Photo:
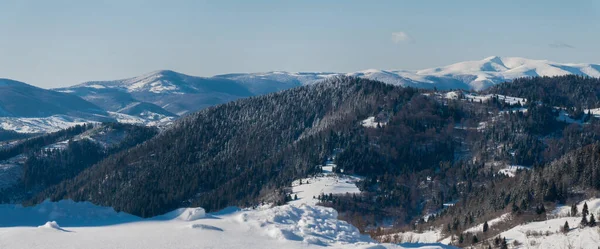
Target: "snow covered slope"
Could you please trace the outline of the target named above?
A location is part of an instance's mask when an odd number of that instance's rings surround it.
[[[355,184],[361,177],[336,174],[331,171],[335,165],[330,163],[323,167],[323,173],[316,176],[295,181],[293,185],[293,192],[299,198],[286,205],[271,207],[266,205],[251,209],[242,209],[231,207],[215,213],[207,213],[201,208],[181,208],[160,216],[144,219],[126,213],[116,212],[113,208],[96,206],[88,202],[77,203],[70,200],[55,202],[46,201],[35,206],[29,207],[8,204],[0,205],[0,248],[124,248],[245,248],[249,249],[260,248],[359,248],[363,249],[408,248],[439,249],[452,247],[440,244],[422,244],[414,243],[402,245],[379,244],[350,224],[337,219],[338,214],[334,209],[318,206],[312,197],[324,193],[342,194],[360,192]]]
[[[460,62],[451,65],[420,70],[385,70],[371,69],[348,73],[291,73],[279,71],[275,72],[242,74],[235,74],[216,76],[241,81],[248,85],[257,84],[263,84],[270,81],[278,84],[301,85],[312,84],[328,77],[343,75],[366,78],[396,85],[424,88],[481,90],[493,85],[521,77],[544,76],[558,76],[570,74],[583,75],[594,77],[600,77],[600,64],[586,64],[560,63],[544,60],[535,60],[518,57],[504,57],[492,56],[481,60]]]
[[[115,112],[108,112],[106,116],[102,116],[95,119],[82,118],[64,115],[55,115],[47,117],[32,118],[22,117],[0,117],[0,129],[15,131],[21,133],[44,133],[55,132],[67,128],[87,123],[98,123],[101,121],[115,121],[123,123],[150,126],[165,127],[172,123],[175,119],[174,117],[148,111],[144,111],[135,115],[131,115]]]
[[[452,248],[444,245],[426,245],[410,244],[405,246],[376,243],[367,236],[361,235],[355,227],[337,219],[337,212],[330,208],[308,205],[287,205],[269,208],[265,206],[255,210],[251,209],[242,210],[230,208],[220,212],[207,214],[200,208],[179,209],[167,214],[153,218],[143,219],[123,213],[117,213],[111,208],[100,207],[89,203],[75,203],[71,201],[61,201],[56,203],[46,202],[33,207],[24,207],[17,205],[0,205],[0,248],[46,248],[50,249],[87,248],[142,248],[146,249],[157,248],[262,248],[362,248],[366,249],[403,248],[421,248],[425,249]]]
[[[544,76],[558,76],[570,74],[583,75],[594,77],[600,77],[600,65],[594,64],[582,64],[560,63],[544,60],[535,60],[517,57],[503,57],[493,56],[477,61],[469,61],[461,62],[447,66],[427,69],[416,71],[415,74],[419,76],[426,76],[442,78],[450,78],[459,80],[469,85],[471,89],[480,90],[495,84],[521,77]]]

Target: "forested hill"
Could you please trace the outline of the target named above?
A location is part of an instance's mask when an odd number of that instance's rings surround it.
[[[600,108],[600,79],[585,76],[569,75],[563,76],[549,77],[518,78],[513,81],[493,86],[484,92],[512,96],[516,96],[534,101],[539,101],[552,106],[580,108]]]
[[[331,133],[358,128],[361,119],[385,109],[390,110],[406,102],[419,93],[414,89],[397,87],[369,80],[344,77],[335,77],[322,83],[258,97],[253,97],[209,108],[188,116],[175,123],[171,128],[149,141],[133,149],[109,158],[85,171],[73,180],[66,181],[42,195],[39,200],[49,196],[55,199],[70,198],[80,201],[88,200],[141,216],[150,216],[160,214],[180,206],[197,205],[213,210],[231,205],[248,205],[262,201],[278,201],[283,196],[273,195],[275,189],[289,184],[292,180],[314,172],[315,168],[339,143]]]

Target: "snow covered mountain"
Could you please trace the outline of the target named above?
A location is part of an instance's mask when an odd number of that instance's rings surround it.
[[[191,76],[167,70],[161,70],[137,77],[127,79],[108,81],[93,81],[66,88],[56,89],[57,91],[74,94],[83,98],[110,111],[118,111],[135,103],[143,103],[143,106],[137,105],[136,113],[147,111],[168,116],[180,115],[206,107],[230,101],[242,97],[246,97],[255,95],[238,82],[222,78],[208,78]]]
[[[255,73],[239,73],[218,75],[210,77],[200,77],[187,75],[168,70],[155,71],[145,75],[121,80],[103,81],[93,81],[55,90],[74,94],[109,111],[117,112],[135,103],[139,103],[134,114],[149,112],[169,116],[181,115],[214,105],[231,101],[240,98],[271,93],[299,86],[313,84],[327,78],[342,75],[360,77],[397,85],[425,88],[481,90],[493,85],[520,77],[543,76],[554,76],[572,74],[600,77],[600,64],[572,64],[558,63],[545,60],[534,60],[516,57],[500,57],[494,56],[477,61],[467,61],[441,67],[418,70],[382,70],[372,69],[348,73],[322,72],[287,72],[279,71]]]
[[[417,80],[419,76],[426,77],[433,79],[430,83],[437,83],[434,79],[453,79],[462,82],[470,88],[476,90],[481,90],[493,85],[521,77],[548,76],[559,76],[571,74],[588,76],[593,77],[600,77],[600,65],[594,64],[584,64],[560,63],[544,60],[535,60],[516,57],[502,57],[492,56],[479,61],[466,61],[442,67],[419,70],[407,76],[413,79]]]
[[[566,75],[571,74],[600,77],[600,64],[586,64],[558,63],[545,60],[534,60],[517,57],[501,57],[493,56],[482,60],[461,62],[446,66],[419,70],[382,70],[372,69],[348,73],[320,72],[304,72],[298,73],[277,71],[261,73],[244,73],[226,74],[209,77],[192,76],[168,70],[155,71],[141,76],[126,79],[105,81],[91,81],[69,87],[50,90],[41,89],[21,82],[0,78],[0,115],[2,122],[0,127],[23,132],[38,132],[53,131],[87,121],[109,121],[120,120],[128,123],[155,124],[169,122],[182,115],[208,107],[242,98],[270,93],[305,85],[310,85],[331,77],[345,75],[381,81],[390,84],[422,88],[482,90],[493,85],[521,77]],[[19,129],[20,124],[25,125]]]

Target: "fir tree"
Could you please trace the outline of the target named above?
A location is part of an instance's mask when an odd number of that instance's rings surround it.
[[[472,244],[477,244],[479,241],[476,235],[473,235],[472,242]]]
[[[508,244],[506,240],[506,237],[504,237],[501,243],[501,247],[499,248],[504,249],[508,249]]]
[[[572,204],[571,209],[571,216],[577,216],[578,212],[578,210],[576,204]]]
[[[486,220],[483,225],[483,232],[486,233],[488,231],[489,227],[488,223]]]
[[[567,221],[565,221],[565,223],[563,227],[563,233],[568,233],[570,229],[569,225]]]
[[[587,216],[585,215],[583,215],[580,223],[580,226],[583,227],[587,226],[588,224]]]
[[[589,215],[589,212],[587,202],[585,202],[582,210],[582,215],[585,216]]]
[[[590,219],[588,223],[588,226],[593,227],[597,226],[596,225],[596,221],[594,215],[595,214],[591,214]]]

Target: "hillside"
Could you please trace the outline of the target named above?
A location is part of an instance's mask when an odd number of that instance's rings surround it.
[[[70,115],[82,117],[87,117],[91,118],[101,116],[107,116],[106,112],[97,106],[86,101],[78,97],[72,95],[39,88],[21,82],[5,79],[0,79],[0,117],[46,117],[54,115]]]
[[[106,123],[104,124],[89,124],[79,125],[59,131],[47,134],[34,136],[30,138],[18,139],[9,142],[0,147],[0,202],[21,202],[27,199],[46,188],[54,185],[66,179],[72,178],[88,167],[115,153],[128,149],[154,136],[158,131],[154,128],[115,123]]]
[[[310,145],[324,139],[334,127],[345,129],[361,116],[371,113],[378,107],[393,103],[393,99],[382,99],[384,91],[391,96],[416,94],[414,90],[406,90],[370,81],[347,78],[334,78],[328,82],[234,102],[207,109],[179,120],[159,136],[127,153],[112,157],[82,174],[72,181],[62,183],[58,188],[47,191],[53,198],[72,198],[76,200],[92,199],[99,204],[108,205],[137,215],[146,216],[159,214],[179,206],[193,204],[212,210],[232,205],[245,205],[263,198],[278,201],[280,196],[266,197],[267,193],[287,184],[294,179],[312,172],[314,168],[332,148],[333,144],[320,148]],[[133,182],[130,188],[121,187],[123,181]],[[107,177],[101,185],[96,184],[100,178]],[[157,195],[138,194],[152,192]],[[240,184],[249,186],[245,188],[239,188]]]

